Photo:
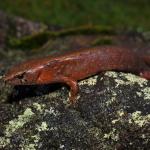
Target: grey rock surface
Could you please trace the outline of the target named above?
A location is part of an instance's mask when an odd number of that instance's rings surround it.
[[[20,99],[19,103],[15,101],[11,104],[7,102],[0,105],[0,123],[0,148],[4,149],[68,149],[144,149],[150,148],[150,111],[150,82],[137,76],[130,74],[111,72],[106,72],[105,74],[97,75],[79,82],[80,89],[77,102],[76,107],[68,107],[67,103],[69,90],[63,86],[52,92],[43,95]],[[40,92],[43,87],[39,87]],[[2,88],[6,88],[5,84]],[[29,90],[31,88],[25,87]]]

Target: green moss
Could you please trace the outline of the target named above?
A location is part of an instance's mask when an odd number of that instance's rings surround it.
[[[92,42],[91,46],[105,45],[112,45],[113,44],[113,40],[110,38],[100,38],[96,39],[96,40]]]
[[[144,27],[150,28],[150,22],[147,21],[147,18],[149,18],[149,1],[147,0],[133,0],[121,1],[117,0],[115,1],[111,0],[107,0],[103,1],[97,0],[93,1],[89,0],[84,1],[76,0],[67,0],[63,1],[57,0],[48,0],[44,1],[40,0],[33,1],[29,0],[21,1],[23,0],[16,0],[14,1],[6,0],[1,3],[0,8],[10,13],[11,13],[25,17],[30,19],[37,20],[50,24],[55,24],[63,26],[75,26],[81,24],[102,24],[104,25],[109,24],[115,26],[130,26],[135,27],[140,26],[142,28],[146,28]]]
[[[48,33],[44,32],[45,33],[41,33],[35,34],[31,36],[27,36],[20,39],[15,38],[13,37],[9,37],[8,42],[7,40],[7,45],[12,48],[20,48],[24,49],[31,48],[37,48],[44,44],[47,40],[48,42],[49,35],[48,37]]]
[[[25,49],[30,48],[37,48],[41,46],[45,43],[51,38],[53,38],[65,36],[69,35],[86,34],[116,34],[115,29],[110,26],[98,26],[88,25],[86,26],[80,26],[72,28],[65,29],[58,31],[45,31],[38,33],[37,33],[33,35],[22,37],[24,38],[17,39],[13,37],[9,37],[9,39],[7,43],[8,46],[12,48],[21,48]]]

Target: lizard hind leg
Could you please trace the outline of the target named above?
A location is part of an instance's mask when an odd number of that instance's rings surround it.
[[[140,72],[140,76],[148,80],[150,80],[150,70],[148,70]]]

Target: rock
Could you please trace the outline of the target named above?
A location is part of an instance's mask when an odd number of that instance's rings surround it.
[[[6,45],[8,41],[7,41],[11,36],[14,37],[18,38],[28,35],[34,34],[38,32],[38,33],[43,31],[47,29],[48,28],[47,25],[46,25],[42,23],[30,21],[26,19],[24,19],[20,17],[12,16],[7,14],[2,11],[0,11],[0,48],[4,48]]]
[[[131,149],[147,149],[150,145],[150,87],[149,89],[150,82],[135,75],[115,72],[105,72],[107,73],[94,76],[79,82],[80,91],[79,92],[76,107],[67,107],[68,94],[68,90],[65,86],[61,86],[50,92],[48,92],[49,89],[54,88],[53,86],[31,87],[25,87],[24,89],[32,90],[33,94],[35,91],[35,96],[31,97],[20,98],[19,103],[14,100],[11,104],[6,101],[0,105],[1,114],[0,119],[0,148],[3,149],[66,149]],[[1,88],[5,89],[5,84]],[[42,92],[47,91],[43,95]],[[13,91],[14,93],[18,91]]]

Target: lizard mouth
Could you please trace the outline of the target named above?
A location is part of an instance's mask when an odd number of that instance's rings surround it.
[[[7,77],[5,74],[2,78],[4,81],[5,82],[9,81],[10,79],[10,77]]]
[[[15,81],[12,77],[8,76],[3,76],[3,80],[4,82],[12,85],[16,85],[16,79]]]

